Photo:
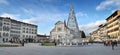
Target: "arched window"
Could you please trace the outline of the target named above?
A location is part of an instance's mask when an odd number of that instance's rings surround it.
[[[8,38],[6,38],[6,41],[8,41]]]
[[[31,36],[28,37],[31,38]]]
[[[23,35],[23,38],[25,38],[25,35]]]
[[[3,43],[5,40],[5,38],[3,38]]]
[[[28,35],[26,35],[26,38],[28,38]]]
[[[7,38],[9,35],[7,32],[6,34]]]
[[[6,31],[9,31],[9,27],[6,27]]]
[[[5,33],[3,33],[3,36],[5,36]]]
[[[0,22],[0,26],[2,26],[2,22]]]

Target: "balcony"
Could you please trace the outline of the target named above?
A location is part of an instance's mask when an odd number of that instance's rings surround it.
[[[118,15],[117,15],[113,17],[109,17],[112,18],[106,22],[110,23],[117,19]]]
[[[108,27],[109,27],[119,22],[118,18],[117,20],[116,20],[113,22],[109,24],[108,23]]]
[[[116,28],[119,28],[119,25],[116,25],[112,26],[112,27],[107,29],[107,31],[109,31]]]
[[[120,32],[119,31],[119,30],[116,31],[108,33],[108,35],[115,35]]]

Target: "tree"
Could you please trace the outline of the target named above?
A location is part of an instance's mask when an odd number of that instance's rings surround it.
[[[86,36],[83,30],[81,33],[81,37],[84,38],[86,38]]]

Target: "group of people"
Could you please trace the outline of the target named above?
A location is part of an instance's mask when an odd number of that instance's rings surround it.
[[[112,46],[112,50],[114,50],[114,46],[117,46],[117,41],[116,40],[114,41],[105,41],[104,44],[106,46]]]
[[[111,46],[112,45],[117,46],[117,41],[105,41],[104,44],[106,46]]]

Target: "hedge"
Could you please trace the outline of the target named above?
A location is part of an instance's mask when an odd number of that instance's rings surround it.
[[[19,45],[15,45],[5,44],[0,44],[0,47],[19,47]]]
[[[42,46],[55,46],[55,43],[42,43]]]

